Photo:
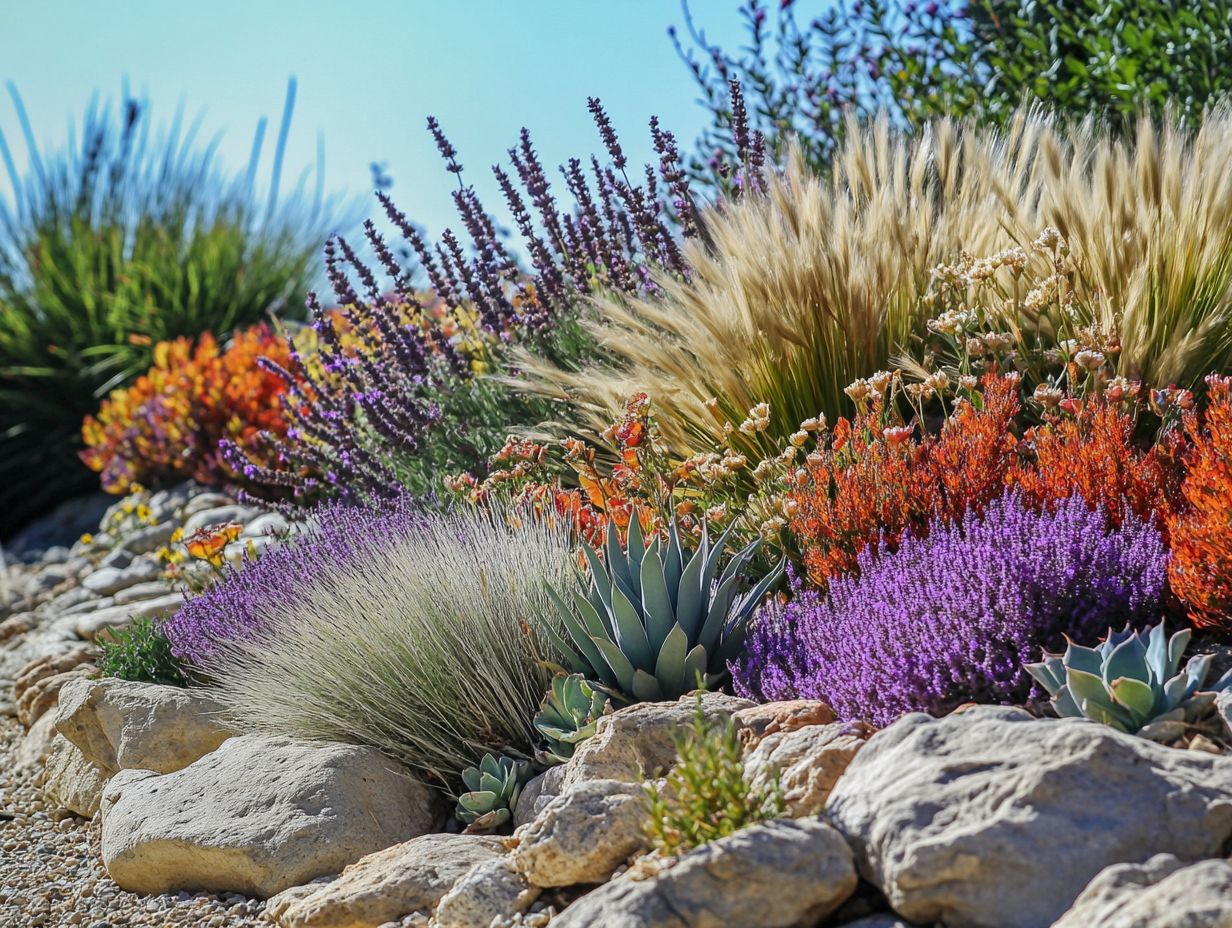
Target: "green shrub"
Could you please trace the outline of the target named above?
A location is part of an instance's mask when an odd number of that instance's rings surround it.
[[[214,163],[213,146],[194,145],[193,132],[181,133],[178,121],[168,132],[153,136],[146,108],[128,99],[119,112],[91,107],[79,131],[80,144],[48,155],[38,152],[19,104],[32,166],[23,179],[10,168],[13,205],[0,205],[0,534],[8,533],[52,503],[90,489],[97,480],[79,460],[81,422],[111,389],[124,385],[151,366],[154,345],[181,336],[229,332],[277,313],[297,315],[315,270],[315,254],[329,219],[320,203],[310,209],[298,195],[278,201],[276,173],[268,201],[259,203],[252,190],[259,145],[246,178],[227,178]],[[282,125],[288,126],[294,94],[289,96]]]
[[[1232,5],[1226,0],[941,0],[865,0],[807,4],[816,11],[810,22],[800,23],[803,2],[783,2],[772,15],[765,0],[744,0],[738,8],[749,38],[737,51],[710,43],[685,9],[685,31],[671,33],[711,115],[711,124],[698,139],[690,168],[697,179],[710,182],[737,158],[731,130],[734,123],[764,133],[772,150],[782,151],[789,136],[797,138],[814,168],[827,170],[850,129],[849,115],[867,118],[884,111],[897,126],[918,130],[940,115],[972,115],[1004,127],[1022,102],[1040,102],[1063,117],[1080,120],[1092,115],[1131,124],[1142,111],[1159,118],[1167,108],[1192,126],[1200,120],[1205,108],[1232,90]],[[745,100],[734,104],[728,89],[732,78],[741,81]]]
[[[745,776],[742,747],[735,724],[730,718],[707,721],[699,696],[692,725],[675,738],[678,760],[661,788],[649,783],[644,786],[650,814],[647,830],[654,848],[664,855],[674,856],[732,834],[749,825],[782,817],[785,813],[785,798],[777,778],[764,788],[754,788]]]
[[[150,619],[137,619],[128,629],[112,629],[98,641],[102,652],[99,666],[103,675],[130,681],[169,685],[182,687],[188,685],[188,680],[179,661],[172,653],[169,641],[158,623]]]

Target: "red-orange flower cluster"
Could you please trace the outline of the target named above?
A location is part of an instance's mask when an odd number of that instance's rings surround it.
[[[148,485],[191,478],[207,485],[243,485],[243,476],[227,465],[219,453],[219,442],[226,438],[243,448],[251,458],[272,466],[264,432],[283,437],[289,428],[284,409],[286,384],[257,363],[262,356],[288,368],[291,348],[286,339],[263,323],[235,334],[225,349],[208,332],[196,341],[181,338],[155,346],[153,367],[130,386],[110,393],[96,416],[87,417],[82,428],[85,463],[100,474],[104,489],[114,493],[126,493],[135,482]]]
[[[905,533],[924,534],[932,518],[957,519],[972,506],[982,506],[1000,494],[1012,461],[1016,441],[1009,428],[1018,410],[1016,379],[1006,376],[986,378],[980,408],[964,400],[937,436],[915,441],[905,426],[884,427],[883,397],[873,400],[868,409],[853,420],[842,419],[835,425],[829,447],[812,453],[797,476],[798,486],[789,496],[795,506],[790,528],[800,544],[805,567],[812,582],[824,585],[831,576],[852,570],[861,551],[881,540],[894,548]]]
[[[1207,409],[1202,419],[1191,410],[1185,413],[1185,424],[1190,446],[1185,456],[1186,472],[1180,491],[1183,498],[1168,520],[1172,550],[1169,573],[1173,590],[1188,606],[1194,624],[1232,630],[1232,378],[1212,376],[1206,379],[1209,388]]]

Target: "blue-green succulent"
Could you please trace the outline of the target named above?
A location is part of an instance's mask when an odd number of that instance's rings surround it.
[[[1232,670],[1207,686],[1212,655],[1194,655],[1181,669],[1181,660],[1192,634],[1188,629],[1167,637],[1162,623],[1141,632],[1110,630],[1107,639],[1093,649],[1070,642],[1063,655],[1045,654],[1042,662],[1027,664],[1025,669],[1050,693],[1052,706],[1060,717],[1083,717],[1099,721],[1126,732],[1158,740],[1170,740],[1184,734],[1186,726],[1200,719],[1213,706],[1218,692],[1232,687]]]
[[[502,755],[485,754],[477,767],[470,767],[463,771],[462,778],[468,791],[459,796],[455,812],[457,819],[467,826],[467,831],[472,833],[494,831],[509,823],[523,787],[534,772],[529,761]]]
[[[729,531],[712,544],[705,529],[696,549],[684,546],[674,523],[664,539],[657,535],[647,544],[637,519],[631,519],[626,546],[622,549],[615,525],[610,521],[602,555],[584,545],[590,576],[579,575],[578,587],[571,594],[550,590],[564,629],[563,635],[550,627],[546,630],[565,657],[569,668],[636,701],[672,700],[700,686],[717,687],[727,676],[727,664],[741,652],[748,620],[767,591],[777,582],[783,568],[781,564],[748,591],[746,573],[761,543],[756,541],[732,555],[723,567]]]

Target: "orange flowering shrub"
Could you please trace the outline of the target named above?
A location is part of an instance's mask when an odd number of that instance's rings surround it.
[[[1179,434],[1166,429],[1158,442],[1145,451],[1136,444],[1136,384],[1127,395],[1105,393],[1078,400],[1062,400],[1069,415],[1049,415],[1044,423],[1026,432],[1024,446],[1026,453],[1009,474],[1008,483],[1021,491],[1025,499],[1037,507],[1048,506],[1078,493],[1092,506],[1104,506],[1113,525],[1119,526],[1127,507],[1144,520],[1153,522],[1162,530],[1166,525],[1165,515],[1177,493],[1181,470],[1177,456]]]
[[[84,463],[100,474],[104,490],[124,494],[136,483],[153,484],[190,478],[207,485],[243,485],[243,477],[223,460],[218,445],[224,438],[243,448],[250,458],[275,464],[264,433],[283,438],[289,429],[284,407],[286,383],[257,362],[262,357],[289,368],[291,346],[285,338],[263,323],[237,333],[224,349],[209,332],[194,342],[184,337],[155,346],[153,367],[130,386],[111,392],[96,415],[87,417],[82,427]]]
[[[1191,619],[1199,626],[1213,626],[1232,631],[1232,378],[1213,376],[1207,378],[1209,404],[1202,423],[1192,409],[1185,413],[1185,429],[1190,442],[1185,458],[1187,470],[1179,492],[1183,499],[1168,519],[1172,548],[1169,575],[1173,590],[1188,606]]]
[[[990,375],[983,380],[981,393],[969,386],[938,435],[916,439],[913,424],[893,424],[890,411],[895,383],[889,379],[877,384],[865,381],[848,389],[864,407],[855,418],[838,420],[828,445],[810,454],[794,478],[796,486],[788,497],[792,513],[790,528],[798,542],[809,579],[823,587],[831,577],[853,570],[859,553],[880,541],[895,548],[905,533],[924,534],[933,518],[957,519],[971,507],[981,507],[1001,493],[1016,443],[1010,427],[1018,410],[1017,377]]]

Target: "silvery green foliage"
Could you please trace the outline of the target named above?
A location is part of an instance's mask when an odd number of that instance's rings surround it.
[[[1219,691],[1232,687],[1232,670],[1206,688],[1212,655],[1194,655],[1181,670],[1180,662],[1192,632],[1186,628],[1167,639],[1162,622],[1138,634],[1127,627],[1120,632],[1110,631],[1106,640],[1093,649],[1070,643],[1063,655],[1045,654],[1044,661],[1025,665],[1028,672],[1051,694],[1053,707],[1061,717],[1084,717],[1099,721],[1126,732],[1158,740],[1169,740],[1184,733],[1184,726],[1197,720],[1211,708]]]
[[[534,725],[546,741],[546,749],[537,755],[538,759],[547,764],[565,763],[572,757],[576,747],[594,735],[598,719],[613,712],[612,696],[600,686],[589,681],[580,673],[568,674],[560,673],[553,678],[552,685],[534,719]]]
[[[229,620],[214,637],[208,671],[237,726],[245,731],[374,746],[456,795],[463,771],[489,752],[508,748],[529,757],[539,736],[531,721],[552,678],[547,666],[565,659],[541,629],[555,614],[545,587],[567,583],[575,568],[568,528],[533,516],[467,507],[447,514],[419,512],[410,501],[373,512],[334,508],[322,511],[323,530],[288,547],[271,572],[264,557],[225,581],[215,603],[224,618],[243,613],[244,633],[231,636]]]
[[[589,577],[579,575],[579,584],[568,600],[554,588],[550,591],[568,636],[553,638],[558,647],[568,655],[568,667],[639,701],[675,699],[701,685],[708,689],[720,684],[727,675],[727,662],[740,654],[749,618],[767,591],[778,581],[781,566],[762,579],[749,594],[741,596],[745,573],[759,547],[758,540],[732,556],[720,574],[728,532],[711,545],[705,529],[699,546],[691,551],[682,545],[676,525],[672,524],[666,540],[656,536],[647,546],[637,519],[631,519],[626,549],[622,550],[614,523],[609,522],[603,557],[586,545],[583,549],[590,566]]]
[[[459,796],[455,812],[457,819],[467,826],[467,831],[473,833],[494,831],[509,823],[523,787],[533,773],[529,761],[514,758],[504,755],[485,754],[477,767],[468,767],[462,774],[462,779],[468,791]]]

